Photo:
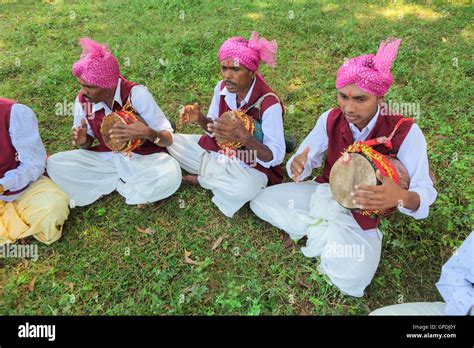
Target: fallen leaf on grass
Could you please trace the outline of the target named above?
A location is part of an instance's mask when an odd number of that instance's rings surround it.
[[[201,264],[201,263],[191,259],[189,256],[191,255],[191,252],[190,252],[186,250],[185,249],[184,257],[185,255],[184,260],[185,258],[185,263],[193,265],[197,265],[197,266]]]
[[[226,235],[219,237],[213,244],[211,250],[213,251],[218,248],[220,244],[221,244],[223,240]]]
[[[135,226],[136,231],[139,232],[144,233],[150,235],[154,234],[155,232],[155,230],[149,228],[143,229],[137,226]]]
[[[75,290],[74,289],[74,284],[71,282],[65,282],[65,285],[68,286],[71,291]]]
[[[36,279],[36,277],[32,279],[28,285],[28,290],[31,292],[35,291],[34,290]]]
[[[312,288],[302,280],[298,278],[297,277],[296,282],[299,286],[300,285],[305,288],[310,289]]]

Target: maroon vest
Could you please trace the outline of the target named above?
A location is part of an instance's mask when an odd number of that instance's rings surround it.
[[[11,100],[5,99],[0,98],[0,178],[3,178],[6,172],[17,168],[20,164],[17,158],[17,152],[12,143],[9,132],[11,111],[12,107],[16,102]],[[17,194],[24,191],[28,186],[28,185],[23,188],[17,191],[6,191],[2,194],[7,196]]]
[[[86,115],[89,124],[96,138],[99,142],[99,144],[90,148],[88,150],[100,152],[109,152],[111,151],[105,144],[102,136],[100,130],[103,119],[106,116],[104,108],[94,113],[92,111],[93,103],[84,98],[83,92],[80,92],[78,96],[80,102]],[[139,147],[132,152],[143,155],[147,155],[160,152],[167,152],[166,148],[160,147],[153,143],[147,140]],[[125,78],[121,77],[120,88],[120,96],[123,106],[130,96],[132,88],[138,84],[126,80]],[[117,111],[122,108],[119,104],[114,101],[112,111]]]
[[[329,183],[329,177],[331,169],[334,164],[346,148],[354,142],[352,134],[349,125],[340,108],[335,108],[329,113],[327,121],[328,149],[322,176],[318,176],[315,180],[320,183]],[[395,115],[381,109],[377,120],[372,132],[368,135],[367,140],[384,136],[389,136],[397,123],[404,116]],[[411,128],[412,123],[404,122],[399,128],[392,138],[392,153],[396,155],[407,134]],[[351,211],[355,219],[363,230],[373,229],[377,227],[380,218],[363,215],[355,211]],[[384,155],[388,155],[389,151],[383,144],[372,147],[377,151]]]
[[[254,168],[265,174],[268,177],[269,185],[272,185],[282,183],[283,179],[282,169],[280,165],[267,168],[257,163]],[[249,99],[248,106],[254,105],[258,101],[260,97],[268,93],[273,93],[275,94],[265,82],[258,78],[257,78],[251,95]],[[277,103],[279,103],[278,99],[273,96],[266,96],[262,103],[260,111],[256,108],[252,108],[248,111],[243,108],[246,113],[254,119],[260,122],[263,114],[268,108]],[[210,151],[218,152],[220,149],[214,138],[206,134],[199,139],[199,145],[203,148]],[[225,100],[225,96],[221,95],[219,102],[219,117],[224,113],[231,110],[230,109]],[[223,90],[224,86],[223,82],[221,82],[220,90]],[[241,160],[248,163],[248,159],[241,158]],[[282,109],[283,111],[283,104],[280,102]]]

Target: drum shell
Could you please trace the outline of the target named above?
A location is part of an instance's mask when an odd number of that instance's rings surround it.
[[[330,184],[330,188],[334,198],[339,204],[345,208],[353,210],[361,210],[353,202],[351,192],[355,191],[354,186],[363,184],[370,185],[380,185],[381,183],[376,177],[377,165],[372,161],[363,153],[350,153],[346,152],[335,162],[331,170],[329,180]],[[390,168],[397,172],[400,187],[407,190],[409,186],[409,176],[408,172],[402,163],[394,157],[382,155],[389,160],[391,164]],[[370,214],[370,211],[365,211],[366,214]]]

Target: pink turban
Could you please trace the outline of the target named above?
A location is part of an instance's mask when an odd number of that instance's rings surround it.
[[[219,61],[229,58],[237,60],[239,64],[241,64],[251,71],[257,72],[257,76],[261,77],[257,71],[261,61],[262,61],[272,68],[276,66],[276,55],[278,47],[276,40],[269,41],[264,38],[259,38],[259,34],[256,32],[252,32],[250,40],[247,40],[242,37],[233,37],[225,41],[220,48],[218,55]]]
[[[348,60],[338,70],[336,81],[336,88],[339,89],[348,85],[354,84],[367,93],[377,96],[381,96],[385,95],[393,83],[393,77],[390,71],[392,64],[396,57],[401,40],[399,39],[390,38],[381,43],[376,55],[371,54],[359,56]]]
[[[72,71],[75,76],[87,82],[87,83],[100,88],[108,89],[116,87],[120,73],[118,63],[116,59],[106,46],[98,43],[86,37],[87,38],[81,38],[79,42],[83,49],[83,52],[80,59],[73,64]]]

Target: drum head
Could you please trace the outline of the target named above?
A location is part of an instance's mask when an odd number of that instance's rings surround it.
[[[253,134],[255,128],[254,123],[252,118],[243,112],[239,110],[235,110],[231,111],[227,111],[218,118],[223,121],[227,124],[232,124],[237,122],[241,122],[247,131]],[[242,144],[239,142],[232,142],[227,140],[223,140],[219,141],[216,140],[219,146],[223,149],[232,149],[236,150],[242,147]]]
[[[342,206],[349,209],[356,209],[357,207],[352,201],[353,199],[350,193],[355,191],[354,186],[362,184],[369,185],[377,185],[375,170],[370,162],[362,155],[355,153],[346,153],[335,162],[331,170],[329,179],[331,192],[335,200]]]
[[[113,127],[116,123],[120,122],[126,124],[126,122],[119,116],[115,113],[111,113],[104,118],[101,127],[101,132],[104,142],[109,149],[116,152],[121,151],[127,147],[128,142],[114,140],[110,138],[109,132]]]
[[[235,122],[237,121],[237,117],[233,111],[226,111],[228,112],[224,112],[219,118],[223,121],[227,123]]]

